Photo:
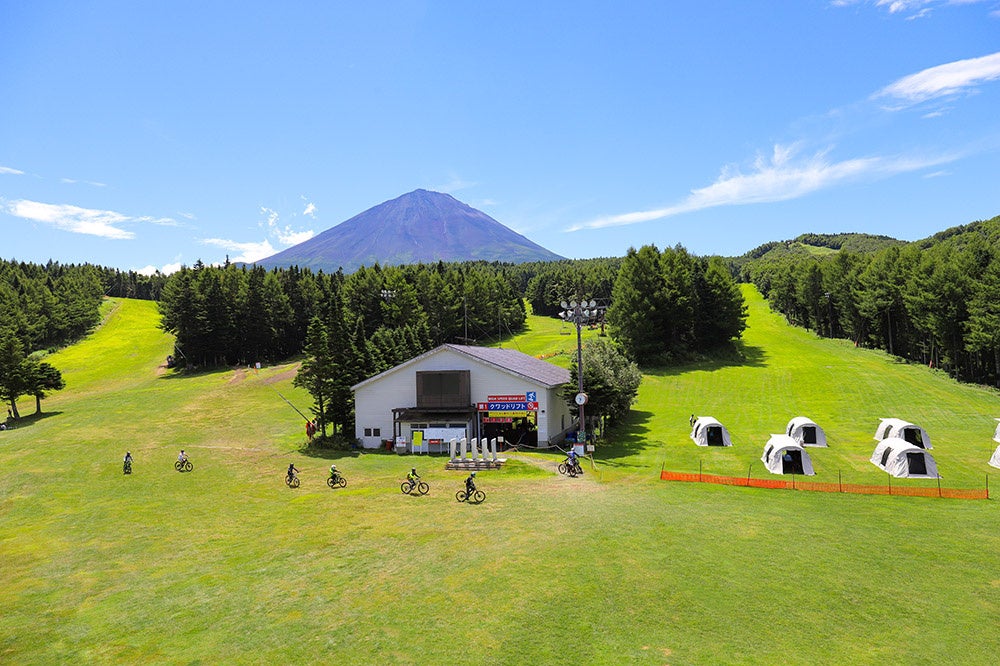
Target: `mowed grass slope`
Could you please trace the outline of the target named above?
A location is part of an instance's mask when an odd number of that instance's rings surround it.
[[[873,444],[871,426],[827,424],[818,405],[825,398],[832,413],[847,403],[832,390],[790,394],[764,390],[841,366],[890,378],[915,373],[910,400],[889,394],[854,407],[860,421],[885,408],[912,408],[928,418],[899,413],[929,429],[946,479],[963,456],[975,461],[992,431],[973,443],[939,434],[952,402],[996,410],[993,393],[954,384],[924,369],[898,365],[885,357],[790,329],[753,299],[744,364],[708,364],[650,374],[644,381],[633,422],[613,435],[583,479],[566,479],[535,465],[513,460],[500,472],[479,474],[488,501],[479,507],[453,501],[464,475],[444,471],[442,459],[375,453],[314,456],[303,450],[303,422],[277,393],[304,409],[309,397],[291,386],[295,363],[250,372],[233,369],[178,378],[159,368],[170,348],[150,303],[122,300],[94,336],[48,359],[63,371],[69,387],[42,403],[48,415],[0,437],[0,578],[0,663],[267,663],[334,659],[351,663],[871,663],[991,663],[1000,649],[1000,515],[994,502],[770,491],[657,481],[660,467],[696,469],[699,455],[723,473],[759,456],[765,437],[801,410],[828,428],[831,459],[845,465]],[[737,445],[730,451],[697,449],[686,436],[689,412],[713,413],[731,428]],[[397,485],[413,463],[432,486],[427,497],[403,497]],[[331,492],[322,482],[331,459],[347,474],[348,488]],[[191,452],[195,472],[178,475],[171,465],[181,447]],[[281,480],[289,461],[302,470],[302,487],[290,491]],[[135,474],[123,478],[119,460],[127,447],[136,455]],[[986,472],[985,462],[967,475],[970,483]]]

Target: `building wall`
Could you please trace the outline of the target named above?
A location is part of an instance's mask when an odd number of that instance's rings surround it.
[[[569,408],[558,394],[558,389],[547,389],[519,376],[498,369],[463,354],[444,348],[416,362],[391,372],[380,378],[357,389],[355,393],[356,436],[366,448],[377,448],[383,439],[391,439],[393,431],[392,409],[416,406],[416,371],[470,370],[472,403],[486,402],[489,395],[519,395],[532,391],[536,392],[539,404],[538,419],[538,440],[540,444],[560,439],[562,431],[570,427],[572,418]],[[404,423],[403,436],[409,440],[409,427]],[[474,422],[470,427],[469,437],[476,437]]]

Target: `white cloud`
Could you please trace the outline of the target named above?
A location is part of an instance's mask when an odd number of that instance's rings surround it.
[[[165,264],[163,267],[158,268],[152,265],[148,265],[139,269],[134,269],[136,273],[143,275],[153,275],[158,272],[164,275],[169,275],[180,270],[182,264],[179,262]]]
[[[293,231],[289,226],[283,230],[276,230],[275,234],[279,242],[284,245],[289,246],[298,244],[310,239],[314,236],[313,230]]]
[[[921,18],[927,16],[935,9],[942,6],[978,4],[988,1],[985,0],[868,0],[877,7],[886,8],[890,14],[903,14],[908,19]],[[837,7],[845,7],[860,4],[864,4],[865,0],[831,0],[831,5]]]
[[[111,239],[132,239],[136,235],[132,232],[122,229],[117,225],[138,221],[152,221],[152,218],[135,218],[112,211],[88,209],[70,205],[49,204],[27,200],[15,200],[5,205],[3,211],[14,216],[47,224],[61,230]]]
[[[898,105],[897,109],[970,90],[980,84],[1000,79],[1000,51],[990,55],[958,61],[936,66],[904,77],[887,86],[875,94],[875,98],[887,97],[897,101]]]
[[[276,253],[276,251],[266,239],[260,242],[241,242],[223,239],[213,238],[209,238],[200,240],[201,243],[222,248],[230,252],[239,253],[235,256],[231,256],[229,261],[238,262],[253,263]]]
[[[312,218],[315,219],[315,214],[316,208],[315,203],[309,202],[304,209],[303,214]]]
[[[0,166],[0,174],[5,175],[24,175],[24,172],[10,167]]]
[[[102,188],[108,186],[104,183],[94,181],[80,180],[65,178],[61,178],[60,181],[65,184],[76,184],[80,183],[93,186]]]
[[[752,173],[744,174],[731,167],[725,168],[716,183],[694,190],[681,202],[664,208],[613,215],[572,226],[567,231],[628,225],[660,219],[714,207],[783,201],[798,198],[819,190],[866,177],[879,178],[905,172],[913,171],[954,161],[959,156],[953,155],[930,158],[892,157],[868,157],[830,163],[822,152],[801,160],[795,159],[795,147],[776,145],[770,160],[758,156]]]

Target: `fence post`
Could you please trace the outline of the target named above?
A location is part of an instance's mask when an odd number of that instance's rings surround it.
[[[939,493],[939,498],[942,497],[941,483],[940,479],[940,475],[938,475],[937,480],[938,489]]]
[[[843,494],[842,481],[842,477],[841,470],[838,470],[838,480],[839,492]]]
[[[792,477],[792,489],[795,490],[795,476],[796,476],[793,472]]]
[[[699,482],[702,482],[702,462],[703,461],[699,460]]]
[[[989,475],[987,472],[986,477],[986,498],[988,501],[989,497]]]
[[[746,487],[750,487],[750,478],[752,467],[752,462],[748,468]]]
[[[887,475],[888,481],[888,489],[889,491],[888,493],[891,497],[891,475]]]

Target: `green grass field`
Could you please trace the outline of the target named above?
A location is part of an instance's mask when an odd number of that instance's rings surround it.
[[[478,507],[454,502],[463,474],[443,470],[444,459],[385,454],[312,453],[304,449],[303,421],[278,394],[305,410],[309,396],[291,386],[295,363],[251,371],[231,369],[179,377],[161,367],[172,341],[156,328],[155,304],[125,300],[110,303],[106,323],[88,339],[47,359],[63,372],[68,388],[43,401],[44,414],[0,435],[0,664],[111,663],[192,664],[344,661],[359,664],[414,663],[428,664],[995,663],[1000,650],[1000,511],[996,502],[760,490],[658,481],[660,467],[741,475],[758,459],[769,432],[780,432],[791,416],[809,415],[827,430],[829,450],[810,449],[820,479],[880,484],[885,476],[868,463],[878,416],[900,416],[927,428],[946,486],[975,487],[984,484],[1000,398],[995,392],[956,384],[939,373],[788,327],[749,291],[750,316],[741,360],[708,362],[647,373],[631,421],[610,433],[583,479],[567,479],[549,471],[556,454],[524,453],[501,471],[479,474],[488,500]],[[531,317],[531,332],[503,343],[531,354],[567,352],[550,360],[567,365],[576,343],[557,321]],[[728,450],[696,448],[687,436],[689,413],[713,414],[729,427],[736,445]],[[432,487],[428,497],[402,496],[398,483],[414,463]],[[346,473],[348,488],[332,491],[323,482],[331,459]],[[196,469],[181,475],[171,468],[180,447],[190,452]],[[302,487],[291,491],[281,481],[289,461],[301,469]],[[121,475],[121,458],[127,448],[135,455],[135,474]],[[23,401],[22,414],[34,411],[33,399]]]

